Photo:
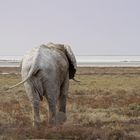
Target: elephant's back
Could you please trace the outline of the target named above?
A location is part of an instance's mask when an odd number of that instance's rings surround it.
[[[48,73],[54,76],[55,78],[55,74],[57,77],[59,74],[63,75],[61,74],[65,75],[67,73],[69,64],[67,63],[69,63],[65,54],[62,52],[58,50],[47,48],[42,48],[40,51],[40,64],[39,64],[41,69],[45,71],[44,72]]]
[[[41,59],[40,57],[41,61],[40,65],[41,63],[44,68],[44,64],[47,64],[45,66],[47,67],[45,68],[52,67],[57,67],[58,70],[59,66],[62,68],[62,67],[66,67],[68,66],[68,62],[67,58],[64,53],[58,50],[47,48],[43,49],[40,51],[41,57],[40,55]]]
[[[68,70],[68,61],[65,54],[60,50],[53,49],[45,46],[41,46],[37,48],[34,48],[27,53],[23,58],[22,65],[22,69],[21,71],[23,79],[25,77],[26,77],[31,69],[39,69],[45,73],[52,75],[54,76],[52,77],[57,77],[58,75],[63,73],[65,76],[65,74]]]

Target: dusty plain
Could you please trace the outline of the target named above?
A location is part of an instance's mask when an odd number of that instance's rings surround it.
[[[26,94],[23,86],[21,86],[11,90],[6,90],[8,87],[13,85],[20,81],[21,81],[20,70],[19,68],[13,68],[1,67],[0,70],[0,139],[8,139],[12,140],[26,139],[30,139],[71,140],[71,139],[76,140],[139,140],[140,138],[140,67],[95,67],[79,68],[76,75],[76,79],[80,80],[80,83],[77,83],[71,80],[70,81],[69,95],[67,103],[67,120],[65,124],[60,126],[52,127],[48,125],[48,108],[47,103],[45,98],[41,103],[40,110],[42,122],[39,129],[34,128],[32,125],[32,115],[31,106]]]

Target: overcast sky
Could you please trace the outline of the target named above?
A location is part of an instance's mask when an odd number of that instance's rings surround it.
[[[140,0],[0,0],[0,55],[22,55],[26,52],[31,48],[39,46],[41,44],[49,42],[70,44],[76,55],[140,55]]]

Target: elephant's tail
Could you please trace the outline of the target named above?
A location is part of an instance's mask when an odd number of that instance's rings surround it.
[[[7,89],[11,89],[21,85],[22,84],[24,84],[31,76],[36,74],[39,70],[40,69],[35,69],[37,70],[30,70],[30,71],[27,77],[23,80],[15,85],[12,86]]]
[[[12,86],[7,89],[7,90],[10,89],[14,88],[26,82],[30,77],[28,75],[28,77],[24,79],[24,80],[20,82],[15,85]]]
[[[39,53],[38,51],[33,59],[33,61],[29,71],[26,78],[20,82],[15,85],[12,86],[7,89],[11,89],[16,87],[26,82],[31,76],[36,74],[39,70],[39,68],[36,64],[36,63],[38,60],[37,61],[38,57],[38,53]]]

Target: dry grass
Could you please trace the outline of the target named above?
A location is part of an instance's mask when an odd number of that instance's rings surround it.
[[[20,75],[13,74],[5,75],[0,75],[0,139],[56,139],[63,140],[61,139],[88,140],[140,140],[140,74],[140,68],[79,68],[76,77],[78,79],[81,81],[80,83],[70,82],[70,86],[69,95],[67,106],[67,121],[64,125],[53,127],[48,126],[47,119],[48,109],[46,101],[41,102],[41,117],[42,121],[40,129],[35,129],[32,125],[32,115],[30,102],[29,102],[25,92],[23,86],[17,88],[10,91],[5,91],[6,88],[20,81]]]

